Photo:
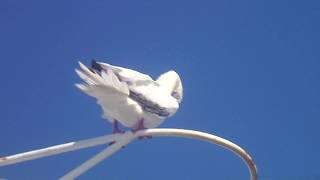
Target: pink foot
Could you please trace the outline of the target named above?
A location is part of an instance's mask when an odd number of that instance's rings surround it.
[[[126,132],[124,131],[119,129],[118,125],[118,121],[116,120],[114,120],[113,125],[112,134],[122,134]],[[115,143],[115,141],[113,141],[108,144],[111,145]]]
[[[138,123],[137,128],[133,129],[132,132],[134,132],[134,133],[140,130],[148,129],[144,126],[144,119],[141,119]],[[139,136],[138,139],[141,140],[146,138],[150,139],[153,137],[151,136]]]
[[[125,131],[119,129],[119,125],[117,120],[114,120],[113,125],[112,133],[114,134],[119,133],[123,134]]]

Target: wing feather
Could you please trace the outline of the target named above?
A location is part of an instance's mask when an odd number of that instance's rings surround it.
[[[85,93],[97,99],[97,103],[100,105],[104,112],[103,116],[107,119],[112,122],[114,119],[118,119],[128,126],[132,126],[134,125],[129,123],[135,123],[135,121],[124,121],[130,119],[138,119],[138,118],[130,115],[137,111],[136,104],[130,104],[129,95],[129,89],[126,83],[119,80],[119,79],[111,69],[107,69],[106,71],[97,72],[90,69],[81,63],[79,61],[80,69],[76,69],[76,73],[80,76],[79,77],[85,82],[81,84],[75,84],[75,86]],[[126,114],[122,111],[129,112],[131,113]]]
[[[105,63],[99,62],[99,65],[105,70],[110,69],[121,79],[119,80],[126,81],[134,82],[139,81],[153,81],[153,79],[148,75],[141,73],[137,71],[121,67],[115,66]]]
[[[121,82],[113,72],[110,68],[107,72],[108,73],[102,72],[101,75],[100,75],[89,69],[86,66],[79,62],[81,70],[76,69],[76,73],[78,74],[81,79],[83,79],[86,84],[76,84],[76,85],[79,89],[92,96],[98,96],[100,90],[102,94],[114,93],[117,94],[123,94],[124,96],[128,96],[129,94],[129,90],[127,85],[123,82]]]

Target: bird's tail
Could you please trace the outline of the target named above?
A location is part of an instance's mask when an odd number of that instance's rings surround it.
[[[97,96],[97,94],[96,93],[102,91],[100,90],[108,91],[116,93],[120,93],[128,95],[129,94],[129,90],[127,86],[124,82],[121,82],[111,69],[107,69],[105,72],[102,68],[97,62],[93,61],[92,62],[92,69],[89,68],[84,65],[80,62],[79,61],[80,69],[75,69],[76,72],[79,76],[85,83],[80,84],[76,84],[77,87],[84,92],[92,96]],[[96,72],[99,71],[99,73]],[[98,69],[101,68],[100,70]]]
[[[95,59],[92,59],[91,64],[91,68],[96,71],[100,73],[101,73],[102,69],[103,69],[101,65],[98,63],[97,62]]]

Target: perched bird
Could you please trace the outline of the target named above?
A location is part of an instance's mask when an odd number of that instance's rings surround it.
[[[117,133],[122,132],[117,125],[119,123],[126,127],[133,129],[134,131],[147,128],[153,128],[158,126],[167,118],[175,114],[178,109],[183,96],[183,87],[179,75],[173,70],[167,72],[159,76],[157,80],[153,80],[150,76],[133,70],[104,63],[93,60],[92,61],[91,67],[87,67],[80,62],[79,61],[80,68],[75,71],[84,82],[84,83],[75,85],[83,92],[97,99],[97,103],[102,107],[103,113],[103,117],[113,123],[113,133]]]

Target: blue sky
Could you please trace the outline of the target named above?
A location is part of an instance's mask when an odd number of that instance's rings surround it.
[[[101,111],[94,99],[83,94],[72,85],[80,80],[74,72],[78,61],[88,64],[91,58],[97,58],[108,63],[135,69],[148,74],[155,78],[162,72],[173,69],[180,74],[184,87],[184,99],[180,109],[176,115],[166,121],[161,127],[187,128],[217,134],[242,146],[253,156],[259,169],[261,180],[292,180],[299,179],[308,180],[320,178],[319,164],[320,160],[319,130],[320,124],[320,80],[320,34],[320,2],[315,0],[249,1],[224,0],[208,1],[160,1],[150,0],[128,1],[29,1],[1,0],[0,5],[0,56],[1,62],[0,85],[0,155],[7,155],[53,145],[102,135],[110,133],[111,127],[101,116]],[[80,177],[79,179],[113,179],[118,180],[129,179],[133,180],[148,179],[156,180],[165,179],[248,179],[248,173],[245,165],[239,158],[230,152],[207,143],[184,139],[168,138],[153,138],[155,139],[134,142],[110,158]],[[0,177],[16,180],[56,179],[104,148],[102,146],[0,168]]]

